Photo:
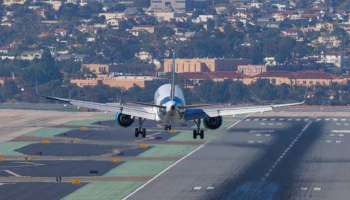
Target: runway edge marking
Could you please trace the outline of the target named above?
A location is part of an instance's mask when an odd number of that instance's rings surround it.
[[[160,176],[182,161],[193,154],[194,153],[204,147],[206,143],[203,144],[199,146],[195,149],[183,157],[172,164],[166,168],[149,180],[132,192],[123,198],[122,200],[126,200],[128,199],[136,193],[152,182]]]
[[[121,199],[123,200],[127,200],[132,196],[152,182],[162,175],[175,166],[179,163],[187,158],[205,146],[208,142],[207,142],[203,144],[202,144],[186,155],[172,164],[166,168],[164,169],[156,175],[142,185],[132,192],[128,194],[128,195]],[[241,119],[232,124],[228,129],[233,127],[243,120],[244,119]]]
[[[249,117],[248,115],[247,117],[246,117],[235,122],[233,124],[226,128],[226,130],[229,130],[235,126],[243,120]]]

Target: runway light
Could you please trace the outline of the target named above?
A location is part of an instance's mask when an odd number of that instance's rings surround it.
[[[43,144],[49,144],[50,143],[49,139],[45,139],[40,142]]]
[[[140,143],[139,145],[138,143],[138,147],[142,149],[146,149],[149,148],[149,145],[144,143]]]
[[[71,184],[75,185],[79,185],[81,183],[80,179],[72,179],[71,182]]]
[[[23,158],[27,161],[31,161],[32,159],[32,157],[30,156],[26,156]]]
[[[121,159],[117,157],[112,157],[112,160],[111,158],[112,163],[116,163],[121,161]]]

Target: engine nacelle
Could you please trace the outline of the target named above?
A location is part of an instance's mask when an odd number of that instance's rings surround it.
[[[209,129],[215,129],[219,128],[222,124],[222,122],[223,120],[221,116],[217,116],[219,117],[207,117],[203,119],[204,126]]]
[[[116,119],[119,125],[123,127],[128,127],[133,124],[135,118],[129,115],[119,113],[116,115]]]

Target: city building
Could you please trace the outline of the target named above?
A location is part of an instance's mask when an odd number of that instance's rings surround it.
[[[42,50],[37,50],[39,51],[26,51],[20,54],[17,58],[20,60],[24,60],[31,61],[35,59],[41,59],[43,52]]]
[[[320,86],[329,86],[333,84],[338,84],[343,85],[347,84],[350,79],[350,76],[336,76],[325,72],[319,71],[302,71],[298,72],[282,71],[269,71],[253,76],[248,76],[244,74],[237,72],[212,72],[190,73],[181,73],[181,75],[186,81],[186,87],[189,88],[200,85],[201,81],[210,80],[217,82],[221,82],[225,80],[237,81],[241,81],[244,85],[250,85],[254,83],[259,80],[268,80],[271,84],[276,85],[281,85],[298,86],[311,87],[319,85]]]
[[[187,88],[191,88],[194,86],[199,86],[202,81],[211,80],[217,82],[221,82],[226,80],[237,81],[241,81],[243,82],[245,78],[244,75],[241,74],[236,72],[205,72],[199,73],[191,72],[187,72],[185,73],[181,73],[180,75],[185,81],[185,87]]]
[[[186,4],[188,0],[151,0],[150,8],[149,9],[156,12],[159,11],[173,11],[178,13],[182,13],[186,11]]]
[[[176,68],[176,72],[178,73],[193,72],[206,72],[227,71],[234,71],[237,66],[239,65],[251,63],[249,59],[232,59],[210,58],[198,58],[188,59],[178,58],[175,60]],[[172,59],[164,59],[164,72],[171,72],[173,61]]]
[[[95,74],[95,75],[100,76],[107,76],[109,74],[110,70],[110,69],[109,65],[105,64],[82,64],[82,68],[83,68],[87,69]]]
[[[334,66],[339,68],[343,66],[344,58],[344,56],[343,55],[339,53],[340,54],[326,54],[322,53],[319,57],[317,61],[317,63],[329,64],[333,64]]]
[[[99,84],[103,84],[111,87],[115,87],[122,88],[126,90],[130,89],[131,87],[136,86],[143,88],[144,88],[147,81],[151,81],[157,79],[156,77],[150,76],[119,76],[115,77],[100,78],[86,79],[72,79],[70,82],[73,84],[75,84],[80,87],[93,86],[95,86]]]
[[[130,31],[134,36],[138,36],[141,34],[139,33],[146,32],[150,34],[156,33],[155,32],[155,26],[149,26],[143,25],[145,26],[134,26]]]
[[[3,0],[3,5],[7,6],[11,6],[17,4],[22,5],[27,1],[25,0]]]
[[[337,84],[343,84],[341,85],[347,84],[348,80],[345,78],[336,76],[325,72],[319,71],[302,71],[298,72],[280,71],[272,71],[261,74],[257,79],[262,79],[269,80],[271,84],[278,85],[286,84],[288,85],[309,87],[318,85],[323,86],[329,86],[336,83]]]
[[[255,76],[263,73],[267,71],[267,67],[264,65],[238,65],[237,68],[237,72],[238,72],[244,75],[249,76]]]
[[[156,18],[158,22],[169,22],[173,19],[175,19],[175,14],[174,12],[166,11],[156,11],[158,12],[153,12],[150,14]]]

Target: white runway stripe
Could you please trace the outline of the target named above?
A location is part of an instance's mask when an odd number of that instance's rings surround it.
[[[333,133],[350,133],[350,130],[332,130]]]
[[[276,131],[274,130],[250,130],[249,133],[273,133]]]

